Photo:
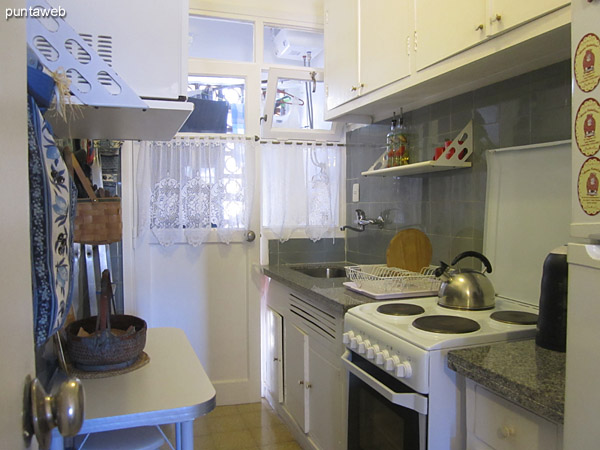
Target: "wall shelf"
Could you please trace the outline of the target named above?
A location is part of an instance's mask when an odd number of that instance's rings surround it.
[[[386,158],[387,151],[383,153],[377,161],[368,170],[361,173],[364,176],[392,176],[396,177],[443,171],[459,169],[471,167],[472,163],[467,161],[473,150],[472,125],[472,120],[465,127],[445,150],[437,160],[432,160],[409,164],[404,166],[386,167]]]
[[[432,161],[426,161],[422,162],[400,166],[375,170],[370,170],[360,173],[365,176],[378,176],[382,177],[389,176],[403,176],[451,170],[471,167],[471,163],[467,162],[459,164],[448,164],[444,162]]]

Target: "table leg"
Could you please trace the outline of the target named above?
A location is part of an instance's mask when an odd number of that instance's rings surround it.
[[[181,423],[177,422],[179,423],[175,423],[175,436],[176,450],[181,450],[182,442],[182,440]]]
[[[64,438],[56,429],[52,431],[52,437],[50,446],[50,450],[64,450]]]
[[[194,450],[193,421],[186,421],[186,422],[175,423],[176,439],[176,450]]]

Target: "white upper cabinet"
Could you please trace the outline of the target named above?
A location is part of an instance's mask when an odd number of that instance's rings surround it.
[[[399,0],[391,2],[384,0],[326,0],[325,13],[325,47],[326,55],[325,68],[326,76],[327,108],[331,109],[355,98],[410,75],[410,54],[412,46],[412,36],[414,31],[412,15],[412,0]]]
[[[486,36],[487,29],[484,19],[486,12],[485,0],[454,0],[450,2],[441,2],[437,0],[417,0],[415,4],[415,16],[416,24],[415,47],[416,69],[420,70],[481,42]]]
[[[412,37],[414,31],[411,10],[412,0],[397,0],[392,2],[384,0],[360,0],[359,5],[359,77],[360,95],[369,92],[410,75],[410,57]]]
[[[434,0],[419,0],[415,2],[416,38],[416,69],[421,70],[482,42],[488,38],[549,13],[568,4],[566,0],[533,0],[529,1],[515,0],[455,0],[451,2],[441,2]]]
[[[520,0],[491,0],[488,12],[487,23],[490,27],[490,34],[498,33],[509,29],[535,19],[570,4],[570,1],[562,0],[530,0],[526,1]]]
[[[325,48],[326,98],[327,109],[332,109],[356,97],[359,85],[358,72],[358,0],[327,0],[325,6],[325,31],[324,44]]]
[[[455,0],[448,2],[433,0],[325,0],[325,81],[328,91],[326,120],[367,123],[388,118],[400,106],[408,111],[567,59],[570,53],[569,31],[570,15],[569,0]]]

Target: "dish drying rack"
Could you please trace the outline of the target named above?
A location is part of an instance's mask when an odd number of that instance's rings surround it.
[[[436,277],[434,273],[438,266],[430,266],[422,268],[419,273],[381,264],[383,265],[358,265],[346,267],[346,275],[360,290],[367,291],[376,294],[389,294],[394,293],[403,294],[425,292],[438,292],[441,283],[440,279]]]

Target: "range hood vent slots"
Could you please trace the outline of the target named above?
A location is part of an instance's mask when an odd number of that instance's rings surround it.
[[[79,34],[66,22],[60,17],[49,17],[42,19],[29,16],[27,24],[27,39],[29,47],[36,55],[45,68],[54,73],[64,71],[71,83],[72,101],[77,111],[68,111],[72,106],[67,104],[68,124],[57,114],[48,114],[47,118],[51,122],[55,134],[60,137],[103,139],[169,140],[174,136],[193,110],[193,105],[184,101],[185,97],[176,99],[158,100],[142,100],[117,73],[113,67],[114,58],[113,37],[109,33],[97,34],[87,32]],[[52,10],[55,9],[44,0],[33,1],[28,0],[28,8]],[[107,13],[112,8],[108,4]],[[100,16],[94,20],[103,20]]]

